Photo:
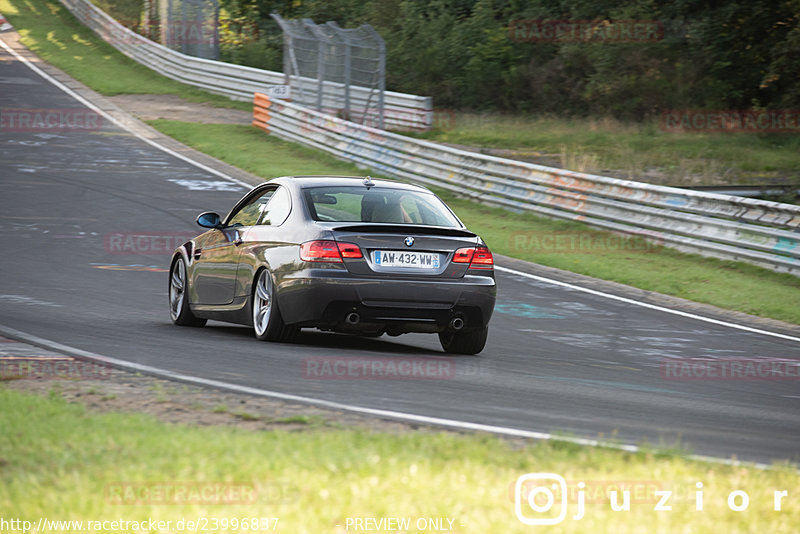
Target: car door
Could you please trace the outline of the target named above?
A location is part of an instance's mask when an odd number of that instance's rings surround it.
[[[259,221],[276,188],[270,188],[265,190],[259,190],[239,204],[226,220],[223,228],[209,232],[197,241],[197,246],[194,251],[195,263],[191,282],[195,292],[193,302],[202,305],[225,305],[233,302],[236,291],[237,271],[242,251],[242,245],[249,229]]]
[[[245,296],[258,268],[266,264],[271,271],[283,263],[279,261],[277,266],[269,264],[268,258],[277,259],[269,251],[274,251],[276,247],[285,247],[284,239],[285,231],[282,227],[292,209],[291,197],[286,187],[279,187],[270,198],[268,203],[261,210],[261,215],[259,219],[248,231],[244,238],[237,274],[237,295]],[[296,249],[291,250],[296,256]]]

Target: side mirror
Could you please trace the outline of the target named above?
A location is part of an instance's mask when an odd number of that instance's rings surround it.
[[[222,227],[220,217],[217,213],[213,212],[204,212],[198,216],[196,221],[198,225],[205,228],[209,228],[218,229]]]

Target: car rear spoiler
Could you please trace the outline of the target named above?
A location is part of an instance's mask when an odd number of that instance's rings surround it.
[[[469,230],[435,226],[413,225],[385,224],[376,223],[366,224],[357,224],[337,226],[331,230],[336,231],[341,231],[365,233],[387,233],[410,234],[423,234],[444,236],[473,238],[478,236]]]

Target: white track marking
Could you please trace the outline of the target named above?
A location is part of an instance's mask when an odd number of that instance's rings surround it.
[[[599,291],[520,271],[496,265],[495,270],[536,280],[562,287],[630,304],[701,321],[754,333],[780,338],[800,343],[800,338],[788,335],[755,328],[702,316],[682,311],[664,307],[625,297]]]
[[[63,305],[41,300],[23,295],[7,294],[0,294],[0,302],[6,302],[14,304],[33,305],[52,307],[63,307]]]
[[[185,155],[181,154],[139,134],[131,130],[121,122],[54,78],[35,65],[26,58],[22,56],[0,39],[0,46],[47,81],[77,100],[90,109],[101,115],[108,120],[117,126],[150,145],[162,151],[186,162],[204,171],[234,183],[244,186],[248,189],[252,189],[253,185],[234,178],[196,161]]]
[[[237,185],[225,181],[193,180],[179,179],[168,179],[168,181],[186,188],[192,191],[241,191],[241,188]]]

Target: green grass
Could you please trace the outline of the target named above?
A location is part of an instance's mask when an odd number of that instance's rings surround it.
[[[626,250],[612,249],[617,240],[611,233],[593,230],[580,223],[546,219],[530,214],[516,214],[457,198],[446,192],[437,190],[465,223],[484,238],[494,252],[671,295],[730,309],[800,324],[800,277],[778,273],[739,262],[730,262],[681,253],[662,247],[645,246],[640,240],[624,241],[631,246]],[[326,154],[276,139],[253,127],[221,124],[207,125],[165,120],[148,121],[154,127],[188,145],[265,178],[295,174],[340,174],[361,175],[366,172]],[[589,248],[564,246],[531,248],[534,243],[547,243],[551,239],[589,239]]]
[[[800,185],[797,170],[800,166],[800,134],[702,133],[674,133],[662,131],[657,121],[640,124],[625,124],[609,119],[566,119],[553,117],[511,116],[496,114],[454,113],[440,113],[437,130],[413,136],[436,141],[491,148],[512,149],[522,156],[542,158],[547,162],[573,170],[592,172],[613,172],[617,176],[637,180],[648,170],[652,174],[646,181],[676,185],[733,184],[766,184],[771,183]]]
[[[235,412],[231,414],[236,417],[245,421],[256,421],[261,420],[260,416],[244,411]]]
[[[249,102],[234,102],[226,97],[209,93],[166,78],[125,56],[98,37],[88,28],[75,19],[63,5],[54,0],[0,0],[0,11],[18,31],[22,43],[42,58],[103,95],[134,94],[175,94],[194,102],[203,102],[219,107],[229,107],[246,110],[253,109]]]
[[[144,0],[89,0],[95,5],[110,15],[116,20],[129,27],[141,20],[144,4]]]
[[[489,436],[430,433],[383,434],[357,430],[334,430],[253,432],[229,427],[196,427],[169,425],[139,414],[89,414],[83,407],[60,400],[0,390],[0,505],[5,519],[124,520],[128,521],[208,518],[279,517],[278,531],[296,533],[343,532],[347,517],[454,518],[454,533],[528,533],[533,531],[515,518],[512,496],[514,481],[527,472],[553,472],[565,477],[573,491],[578,481],[586,482],[586,515],[580,522],[570,519],[578,506],[570,498],[568,519],[553,532],[660,532],[793,533],[800,522],[800,508],[796,504],[797,472],[784,467],[766,470],[691,462],[675,455],[636,454],[550,442],[534,442],[522,448]],[[250,490],[237,503],[163,504],[146,502],[122,504],[112,496],[120,487],[169,488],[174,484],[199,490],[221,483]],[[606,489],[622,483],[631,489],[631,511],[610,512]],[[727,496],[734,488],[748,491],[751,506],[743,513],[727,509]],[[654,489],[673,491],[671,512],[654,512]],[[695,482],[704,483],[704,511],[694,510]],[[771,509],[775,490],[789,490],[782,512]]]
[[[270,420],[271,423],[291,425],[322,425],[328,423],[324,417],[317,415],[294,415]]]
[[[362,175],[366,172],[348,163],[336,159],[326,153],[283,141],[267,135],[262,130],[246,125],[207,124],[203,125],[163,119],[146,121],[152,126],[166,134],[199,150],[254,174],[267,178],[288,175],[322,175],[332,173]]]

